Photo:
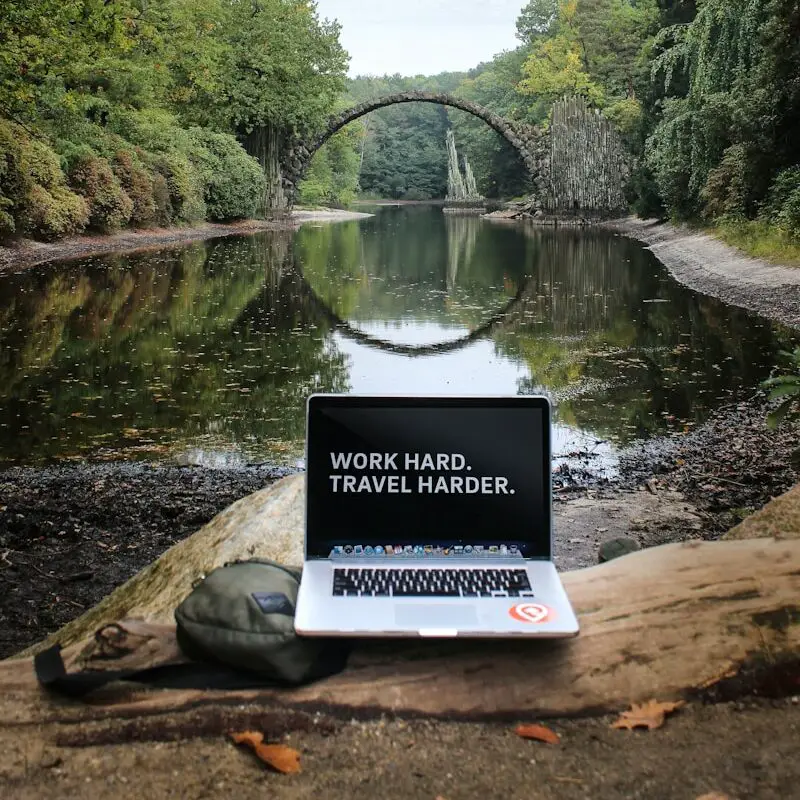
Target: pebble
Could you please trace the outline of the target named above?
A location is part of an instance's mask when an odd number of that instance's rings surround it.
[[[641,550],[641,545],[634,539],[627,537],[618,537],[603,542],[600,546],[598,556],[599,563],[603,563],[636,551]]]

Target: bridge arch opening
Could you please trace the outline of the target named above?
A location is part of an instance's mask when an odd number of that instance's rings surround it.
[[[325,130],[310,142],[301,144],[290,153],[289,164],[284,165],[284,176],[287,192],[293,199],[299,185],[305,176],[314,155],[333,136],[349,124],[377,110],[406,103],[427,103],[457,109],[483,121],[509,144],[517,154],[535,183],[540,174],[547,147],[544,134],[535,128],[513,123],[479,104],[447,94],[418,91],[391,94],[366,101],[331,118]]]

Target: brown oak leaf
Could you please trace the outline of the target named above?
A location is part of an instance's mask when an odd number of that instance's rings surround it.
[[[664,722],[666,715],[684,705],[684,701],[670,702],[660,702],[653,699],[643,704],[633,704],[629,710],[621,713],[618,719],[611,723],[611,728],[631,730],[638,727],[645,727],[650,730],[661,727]]]
[[[285,774],[300,773],[300,756],[297,751],[285,745],[279,744],[263,744],[263,734],[255,731],[246,731],[237,733],[230,733],[231,737],[236,744],[244,744],[251,748],[260,760],[277,771]]]
[[[551,744],[555,744],[559,743],[560,739],[559,735],[545,726],[534,724],[520,724],[515,728],[515,733],[522,738],[527,739],[531,739]]]

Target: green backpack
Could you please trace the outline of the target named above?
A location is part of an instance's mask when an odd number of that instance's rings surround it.
[[[67,674],[58,643],[35,656],[34,667],[39,682],[47,688],[73,697],[81,697],[114,680],[133,681],[166,688],[250,688],[262,686],[296,686],[337,673],[345,668],[351,645],[346,639],[299,638],[294,631],[294,614],[301,572],[267,560],[253,559],[228,563],[215,569],[200,581],[175,611],[178,647],[193,662],[187,663],[155,665],[144,669],[110,670],[89,670]]]
[[[258,675],[274,683],[292,685],[305,683],[340,671],[345,666],[349,645],[341,639],[298,638],[294,629],[294,615],[301,572],[268,560],[252,559],[228,563],[214,570],[197,584],[191,593],[175,610],[178,644],[184,653],[195,660],[217,662]]]

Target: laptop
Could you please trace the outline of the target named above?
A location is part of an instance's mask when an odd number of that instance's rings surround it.
[[[552,560],[551,411],[545,397],[400,397],[314,394],[307,403],[305,557],[295,616],[296,632],[304,636],[505,637],[566,637],[578,634],[579,626]]]

